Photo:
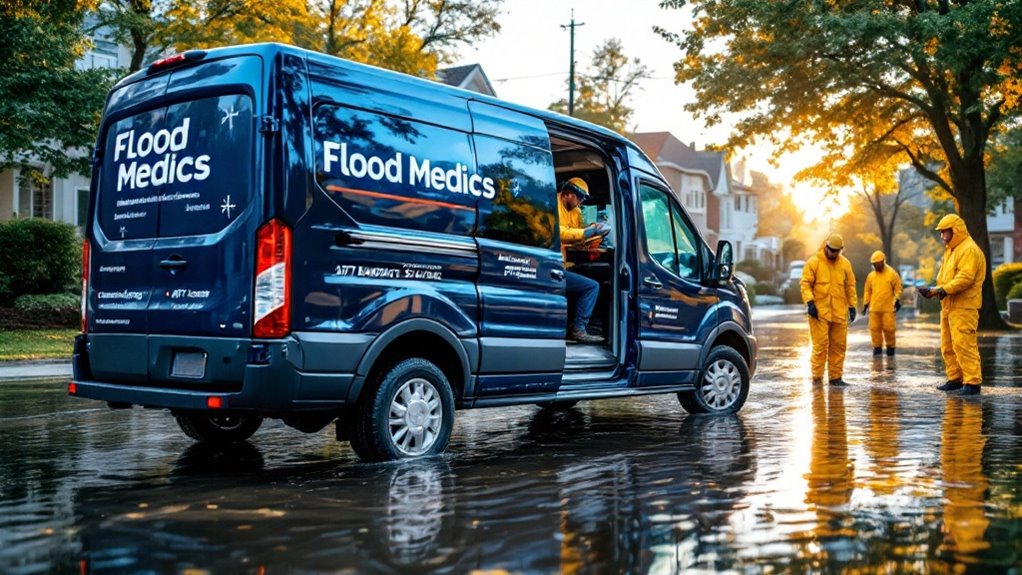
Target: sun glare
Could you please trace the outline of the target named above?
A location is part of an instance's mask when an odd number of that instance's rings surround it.
[[[793,198],[796,206],[803,212],[804,218],[807,223],[814,222],[818,224],[823,224],[839,218],[849,211],[850,204],[848,195],[840,193],[834,194],[828,194],[823,190],[808,183],[799,182],[787,184],[786,191]]]

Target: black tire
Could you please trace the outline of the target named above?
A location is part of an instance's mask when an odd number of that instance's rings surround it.
[[[206,412],[187,412],[174,414],[178,424],[186,435],[197,441],[213,444],[223,444],[243,442],[252,436],[261,426],[262,418],[254,415],[225,414],[214,414]]]
[[[687,412],[695,414],[703,413],[720,414],[737,413],[743,406],[748,396],[750,385],[750,371],[744,357],[734,349],[727,346],[718,346],[710,350],[696,386],[696,390],[691,392],[678,392],[679,403]]]
[[[433,363],[421,358],[409,358],[401,361],[381,374],[367,390],[351,417],[350,440],[352,448],[361,459],[368,461],[386,461],[424,457],[444,452],[450,437],[454,423],[454,396],[445,374]],[[392,411],[400,422],[392,425]]]
[[[557,400],[553,401],[545,401],[536,403],[537,406],[543,409],[556,410],[567,410],[572,408],[578,404],[580,400]]]

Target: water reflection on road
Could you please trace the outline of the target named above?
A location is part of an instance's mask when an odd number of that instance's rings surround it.
[[[808,342],[801,316],[764,313],[757,318],[761,365],[748,405],[738,417],[686,417],[672,396],[584,403],[564,412],[543,411],[532,406],[460,412],[448,456],[406,464],[363,465],[327,432],[306,437],[278,424],[267,425],[250,443],[220,449],[189,443],[165,413],[144,410],[110,411],[101,405],[66,398],[60,382],[0,383],[0,572],[84,571],[97,573],[146,571],[407,573],[493,571],[533,573],[806,572],[996,572],[1022,569],[1022,338],[1001,334],[980,339],[988,383],[979,399],[948,398],[932,387],[942,382],[935,324],[913,323],[899,326],[899,356],[873,359],[864,325],[852,326],[844,390],[812,385],[808,376]]]

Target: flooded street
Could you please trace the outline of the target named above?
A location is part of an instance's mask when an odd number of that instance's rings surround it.
[[[560,413],[531,406],[461,411],[445,457],[400,464],[363,464],[327,430],[307,436],[269,421],[249,443],[213,450],[188,440],[165,411],[110,411],[101,403],[67,398],[65,381],[0,381],[0,573],[84,572],[343,573],[509,572],[514,573],[696,573],[700,572],[1017,573],[1022,567],[1022,335],[993,334],[980,338],[985,381],[980,398],[947,397],[933,388],[944,381],[937,323],[900,320],[897,357],[873,358],[865,321],[859,319],[850,330],[844,389],[810,384],[809,345],[804,316],[791,309],[755,310],[760,362],[748,402],[739,416],[687,417],[673,395],[582,403]]]

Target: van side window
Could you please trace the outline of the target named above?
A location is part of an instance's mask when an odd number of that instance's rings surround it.
[[[647,254],[662,267],[682,278],[698,280],[698,258],[697,243],[692,229],[682,216],[676,204],[670,201],[667,193],[659,189],[646,185],[640,185],[640,193]]]
[[[552,156],[548,150],[478,134],[474,138],[476,149],[479,173],[495,182],[496,193],[492,200],[479,201],[480,223],[479,235],[485,238],[525,245],[549,248],[554,246],[556,219],[556,198],[555,179]]]
[[[314,111],[314,128],[317,182],[343,210],[358,223],[469,236],[476,223],[476,202],[492,194],[493,183],[486,181],[476,173],[468,134],[430,124],[353,109],[333,104],[322,104]]]

